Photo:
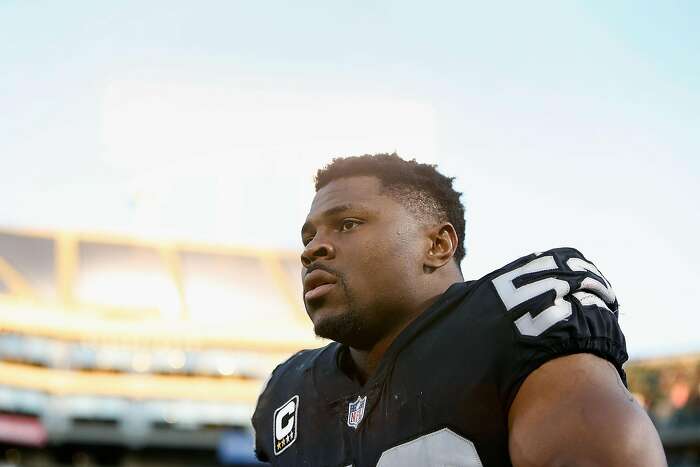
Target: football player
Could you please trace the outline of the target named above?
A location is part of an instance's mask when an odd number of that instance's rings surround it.
[[[260,397],[253,418],[258,459],[282,466],[519,466],[624,466],[651,467],[667,465],[660,440],[646,413],[628,392],[622,366],[627,358],[625,339],[618,325],[618,303],[610,284],[594,265],[574,248],[558,248],[525,256],[475,281],[464,281],[459,264],[464,256],[464,209],[452,182],[432,166],[402,159],[393,153],[336,159],[316,175],[316,194],[301,232],[304,248],[301,258],[305,307],[318,335],[334,341],[321,349],[301,351],[275,369]]]

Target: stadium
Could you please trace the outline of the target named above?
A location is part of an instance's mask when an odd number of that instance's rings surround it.
[[[670,467],[700,467],[700,318],[694,309],[700,298],[700,216],[696,215],[700,189],[699,2],[444,2],[274,2],[208,1],[32,2],[0,1],[0,295],[0,467],[122,466],[257,466],[251,418],[262,391],[280,388],[270,371],[301,349],[318,348],[330,343],[315,336],[303,302],[299,259],[315,194],[314,175],[336,157],[384,153],[435,166],[451,181],[465,210],[464,260],[456,263],[465,281],[480,278],[534,252],[570,246],[601,272],[613,314],[629,389],[657,429]],[[485,436],[459,445],[493,445],[488,454],[514,464],[507,421],[493,414],[509,404],[487,405],[477,396],[458,407],[483,410],[486,415],[460,417],[444,399],[433,405],[448,417],[472,422]],[[276,429],[294,397],[279,391],[254,423],[276,425],[266,435],[285,445],[261,441],[282,464],[310,451],[296,435],[296,420]],[[335,449],[345,438],[314,418],[309,425],[328,438],[321,447],[345,458],[327,463],[371,465],[389,445],[410,444],[418,432],[398,436],[380,447],[382,436],[366,436],[378,445],[375,458],[358,459],[368,448]],[[406,363],[405,378],[442,386],[427,393],[436,398],[461,386],[442,384],[455,374],[444,362],[460,363],[449,354],[425,371]],[[522,379],[506,365],[488,365],[483,350],[507,348],[491,333],[475,333],[480,340],[465,339],[454,325],[454,342],[475,345],[477,352],[452,352]],[[342,408],[342,430],[357,428],[371,404],[359,390]],[[631,436],[610,436],[588,429],[604,449],[583,452],[625,456]],[[377,285],[379,297],[408,291],[364,269],[365,290]],[[527,429],[561,450],[592,444],[553,441],[554,424],[544,423],[541,430]],[[403,429],[406,419],[375,409],[387,417],[373,434],[390,435],[389,422]],[[369,266],[388,262],[368,260],[373,248],[347,248],[352,259]],[[345,355],[333,369],[365,387]],[[399,408],[423,424],[422,399],[412,409],[398,397]],[[654,436],[653,448],[663,464],[654,428],[635,404],[633,409]],[[569,414],[543,397],[557,416],[575,426]],[[608,431],[617,433],[610,411],[599,410]],[[499,422],[498,446],[484,419]],[[441,378],[423,378],[438,369],[445,371]],[[547,454],[535,441],[522,444]],[[626,404],[631,395],[616,385]],[[410,390],[411,401],[424,393]]]
[[[286,252],[248,250],[212,245],[151,243],[134,239],[60,232],[5,231],[0,234],[1,319],[0,350],[0,431],[5,465],[254,465],[250,417],[263,382],[275,365],[300,348],[319,346],[304,318],[296,256]]]
[[[0,234],[0,437],[4,466],[63,465],[90,466],[212,465],[259,466],[254,457],[250,419],[260,387],[276,364],[301,348],[319,347],[323,342],[314,337],[304,314],[295,253],[238,248],[219,245],[156,242],[101,234],[70,232],[4,230]],[[700,457],[700,356],[687,356],[631,362],[626,367],[632,392],[649,413],[660,432],[671,466],[695,466]]]

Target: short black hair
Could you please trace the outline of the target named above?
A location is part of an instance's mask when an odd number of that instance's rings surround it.
[[[430,218],[442,222],[446,221],[452,224],[458,237],[458,243],[454,258],[458,266],[465,255],[465,209],[460,199],[461,193],[454,190],[453,185],[454,177],[448,177],[438,172],[436,165],[419,163],[414,159],[405,161],[395,153],[382,153],[356,156],[335,158],[327,165],[318,171],[315,177],[315,188],[317,192],[329,183],[337,179],[355,176],[372,176],[379,179],[383,190],[420,218]]]

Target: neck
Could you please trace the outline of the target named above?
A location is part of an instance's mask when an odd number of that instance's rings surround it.
[[[406,318],[393,328],[381,338],[369,349],[359,349],[350,347],[350,355],[354,368],[355,378],[363,385],[376,371],[382,358],[393,342],[409,324],[438,299],[453,282],[449,282],[448,286],[444,287],[437,293],[431,294],[429,298],[423,301],[416,306],[414,312],[406,313]],[[461,280],[460,276],[457,280]]]
[[[351,358],[356,379],[363,385],[375,373],[381,359],[396,338],[400,333],[410,322],[409,320],[405,325],[381,339],[371,348],[367,350],[353,348],[349,348]]]

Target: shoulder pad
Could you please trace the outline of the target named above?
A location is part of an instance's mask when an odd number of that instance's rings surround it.
[[[270,459],[271,453],[266,452],[264,446],[274,446],[272,440],[267,438],[271,436],[267,421],[273,420],[275,412],[288,407],[292,410],[298,401],[299,394],[303,393],[313,379],[311,374],[319,356],[331,345],[317,349],[299,351],[274,369],[268,380],[265,384],[258,399],[251,421],[255,432],[256,444],[256,456],[263,461]]]
[[[617,316],[618,302],[610,284],[600,271],[577,250],[573,248],[556,248],[545,252],[532,254],[519,259],[487,276],[492,284],[506,309],[514,318],[516,327],[522,336],[537,336],[544,333],[551,327],[560,322],[568,319],[572,314],[572,301],[577,301],[580,306],[595,306]]]

